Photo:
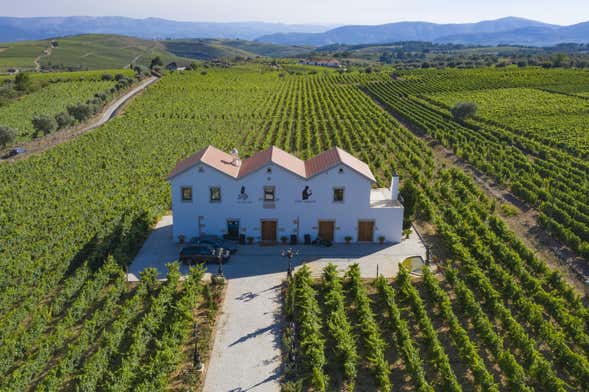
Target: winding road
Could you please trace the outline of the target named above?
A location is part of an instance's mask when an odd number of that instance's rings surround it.
[[[86,122],[73,127],[61,130],[30,141],[12,146],[1,154],[1,157],[6,151],[17,147],[24,148],[26,152],[10,158],[4,159],[0,159],[0,162],[5,161],[13,161],[23,159],[34,153],[39,153],[66,142],[82,134],[101,126],[117,115],[126,103],[127,103],[150,85],[160,79],[153,76],[144,80],[139,84],[123,95],[106,105],[103,111]]]

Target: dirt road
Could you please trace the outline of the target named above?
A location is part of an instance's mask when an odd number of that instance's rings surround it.
[[[115,100],[106,105],[102,112],[83,124],[82,124],[55,132],[28,142],[12,146],[10,148],[20,147],[25,149],[27,152],[7,159],[0,159],[0,162],[12,161],[25,159],[32,154],[43,152],[57,145],[68,141],[80,135],[96,128],[104,124],[118,114],[124,105],[150,85],[158,80],[157,76],[146,79],[126,93]]]

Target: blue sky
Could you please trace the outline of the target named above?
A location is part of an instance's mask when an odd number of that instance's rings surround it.
[[[22,16],[117,15],[133,17],[158,17],[178,20],[197,21],[259,21],[293,23],[348,24],[377,24],[397,21],[418,20],[437,22],[468,22],[499,18],[505,16],[519,16],[559,24],[571,24],[589,20],[589,0],[486,0],[340,0],[139,0],[0,0],[0,16]]]

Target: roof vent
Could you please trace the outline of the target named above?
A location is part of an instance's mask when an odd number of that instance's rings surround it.
[[[232,161],[232,165],[236,166],[240,166],[241,162],[240,158],[239,160],[238,150],[235,148],[234,147],[231,151]]]

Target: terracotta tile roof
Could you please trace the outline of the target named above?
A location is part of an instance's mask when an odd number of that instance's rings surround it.
[[[300,159],[274,146],[259,152],[241,162],[240,167],[232,164],[232,156],[212,146],[208,147],[179,162],[172,172],[168,176],[168,180],[201,162],[218,170],[234,178],[242,178],[260,169],[269,163],[273,163],[286,169],[303,178],[307,179],[341,164],[345,165],[374,182],[376,181],[368,165],[345,151],[336,147],[326,151],[306,161]]]
[[[198,151],[191,156],[179,162],[173,170],[168,176],[169,179],[189,169],[198,163],[201,162],[218,170],[232,177],[237,177],[240,168],[232,164],[232,156],[210,145],[207,147]]]

